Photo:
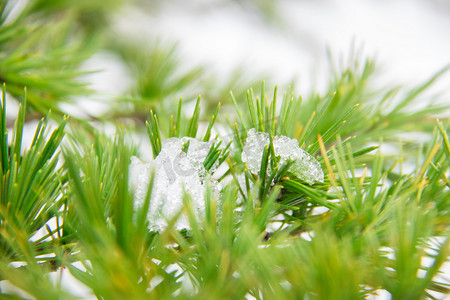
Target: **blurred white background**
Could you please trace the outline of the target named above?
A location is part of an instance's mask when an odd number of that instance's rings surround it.
[[[270,74],[275,82],[281,84],[295,77],[301,93],[307,93],[314,87],[321,88],[327,80],[328,67],[327,48],[336,56],[346,56],[355,49],[364,56],[375,57],[383,75],[382,81],[411,85],[417,84],[425,80],[444,67],[450,64],[450,1],[442,0],[366,0],[287,0],[273,1],[274,7],[266,7],[265,15],[258,10],[249,1],[192,0],[194,1],[169,1],[147,10],[129,9],[126,14],[117,15],[117,30],[134,34],[142,39],[142,35],[170,41],[178,41],[181,52],[189,64],[206,63],[220,74],[227,75],[237,66],[241,64],[247,66],[247,70],[260,74]],[[450,88],[450,76],[445,76],[438,84],[441,89]],[[149,14],[152,9],[158,13]],[[165,36],[155,36],[156,32]]]

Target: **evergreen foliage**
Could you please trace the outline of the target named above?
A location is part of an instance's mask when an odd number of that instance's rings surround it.
[[[384,289],[394,299],[439,299],[450,292],[450,285],[440,277],[443,265],[450,260],[450,145],[447,119],[436,120],[436,113],[449,112],[449,105],[431,103],[424,108],[414,109],[414,103],[424,99],[424,93],[448,68],[444,69],[415,89],[408,90],[393,86],[374,92],[370,84],[376,67],[373,61],[353,58],[347,65],[332,72],[328,91],[303,98],[289,87],[282,98],[277,86],[271,91],[263,82],[259,88],[247,79],[247,93],[232,81],[224,83],[205,81],[204,65],[180,73],[175,48],[156,44],[148,48],[128,39],[112,39],[109,14],[123,5],[121,1],[50,1],[33,0],[16,16],[10,16],[15,1],[2,0],[0,6],[0,77],[3,87],[0,116],[0,279],[3,287],[7,282],[16,289],[0,290],[1,299],[80,299],[79,295],[62,285],[59,276],[71,276],[89,288],[94,297],[102,299],[363,299]],[[191,194],[184,192],[182,210],[160,231],[149,230],[148,214],[157,173],[152,170],[144,204],[135,206],[130,171],[131,157],[140,153],[129,137],[146,131],[153,157],[157,157],[166,139],[188,137],[211,143],[202,167],[217,180],[218,194],[212,186],[206,187],[204,217],[196,217]],[[111,108],[95,121],[114,123],[118,133],[109,136],[93,126],[85,126],[91,119],[69,118],[60,103],[75,102],[75,96],[92,94],[80,77],[80,64],[98,50],[115,52],[136,75],[136,84],[118,99],[111,99]],[[275,154],[273,140],[279,134],[297,139],[299,146],[317,159],[325,174],[324,182],[307,183],[291,171],[293,160],[282,163]],[[247,133],[252,128],[269,135],[271,141],[264,149],[259,172],[252,172],[242,159]],[[31,145],[24,145],[25,129],[33,118],[41,115]],[[6,114],[6,104],[16,100],[20,103],[14,127]],[[400,134],[419,132],[427,135],[427,141],[401,140]],[[190,228],[178,231],[174,225],[182,213],[188,217]],[[246,4],[260,8],[265,17],[272,1],[250,1]],[[192,102],[194,93],[204,89],[206,96]],[[395,148],[395,154],[386,154],[381,149],[387,145]],[[239,92],[225,96],[223,91],[231,86]],[[179,93],[187,93],[187,100],[175,99]],[[190,114],[185,103],[192,104]],[[187,153],[188,141],[182,148]]]

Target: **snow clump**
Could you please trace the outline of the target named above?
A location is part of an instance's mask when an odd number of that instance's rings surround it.
[[[155,170],[155,176],[148,214],[149,226],[151,230],[162,231],[167,225],[167,221],[174,217],[179,213],[183,206],[183,188],[191,195],[193,209],[198,219],[205,211],[204,194],[208,184],[214,188],[215,184],[209,177],[206,170],[202,164],[207,155],[212,142],[201,142],[193,138],[184,137],[182,138],[170,138],[163,141],[161,151],[155,159],[155,160],[149,163],[143,163],[138,157],[132,157],[130,167],[130,185],[134,192],[134,203],[135,207],[141,207],[144,203],[150,179],[151,170]],[[187,216],[182,213],[175,224],[177,230],[185,229],[190,227]],[[187,153],[182,150],[183,146],[189,141],[189,147]]]
[[[294,160],[289,170],[299,178],[310,184],[324,181],[324,174],[320,164],[314,157],[299,147],[297,140],[284,136],[274,136],[273,143],[275,156],[280,157],[280,166],[287,160]],[[270,142],[269,134],[264,132],[258,132],[253,128],[249,130],[244,148],[241,157],[243,162],[246,162],[250,171],[257,174],[260,170],[261,162],[265,146],[268,146]]]

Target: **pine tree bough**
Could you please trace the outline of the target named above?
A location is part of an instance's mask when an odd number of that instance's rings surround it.
[[[102,0],[92,1],[0,0],[0,82],[3,86],[0,108],[0,299],[198,299],[359,299],[372,297],[382,290],[393,299],[444,299],[450,292],[450,285],[440,272],[449,274],[450,232],[450,155],[449,120],[450,102],[428,89],[438,80],[448,80],[449,65],[415,88],[407,89],[373,80],[377,70],[375,61],[355,52],[347,63],[330,56],[332,69],[324,91],[313,90],[302,97],[296,87],[267,94],[262,76],[252,77],[251,65],[226,78],[206,68],[210,64],[191,66],[170,45],[131,39],[130,31],[122,32],[108,22],[127,16],[126,11],[142,11],[142,1]],[[144,120],[151,111],[146,125],[154,160],[146,163],[139,160],[134,138],[145,132]],[[119,76],[108,78],[109,89],[92,93],[97,84],[88,69],[100,70],[106,57],[106,69]],[[12,119],[6,109],[6,94],[19,101],[17,119]],[[108,134],[111,121],[118,131],[114,138]],[[68,286],[68,276],[76,277],[75,286]],[[109,106],[98,110],[93,101]],[[152,15],[161,10],[149,5]],[[32,120],[47,114],[37,125]],[[126,9],[109,13],[126,3]],[[77,293],[81,283],[87,292]],[[245,0],[254,3],[278,2]],[[444,118],[432,123],[438,114]]]

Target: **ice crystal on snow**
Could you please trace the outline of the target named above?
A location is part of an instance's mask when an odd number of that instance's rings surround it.
[[[299,178],[311,184],[312,184],[316,181],[323,182],[324,180],[324,174],[320,164],[316,159],[307,152],[300,148],[296,139],[292,139],[288,137],[284,136],[276,136],[273,141],[274,151],[276,156],[280,156],[280,164],[282,164],[289,159],[294,161],[292,165],[289,170],[293,173]]]
[[[197,217],[204,213],[205,208],[204,199],[204,195],[207,184],[215,185],[208,177],[203,162],[207,155],[212,142],[201,142],[192,138],[182,137],[184,138],[171,138],[163,141],[161,151],[152,163],[143,163],[136,157],[131,157],[130,174],[130,184],[135,193],[135,205],[139,206],[143,205],[149,184],[151,170],[155,169],[155,176],[148,216],[151,229],[160,230],[167,226],[167,220],[173,217],[182,209],[183,203],[183,188],[188,192],[192,199],[192,205]],[[176,229],[190,228],[186,215],[182,214],[175,225]],[[187,153],[182,150],[183,146],[189,141],[189,147]]]
[[[260,170],[262,158],[265,146],[269,144],[270,141],[269,134],[264,132],[258,132],[253,128],[249,130],[247,136],[246,143],[241,156],[243,162],[246,162],[250,171],[257,174]]]
[[[275,136],[273,140],[274,152],[276,156],[280,157],[280,166],[287,160],[293,160],[293,164],[290,168],[290,172],[294,173],[297,177],[311,184],[317,181],[322,182],[324,181],[324,174],[320,164],[314,157],[299,147],[297,139],[292,139],[286,136]],[[268,133],[258,132],[254,129],[250,129],[248,133],[245,146],[242,153],[242,160],[247,163],[248,169],[254,173],[258,173],[260,169],[263,152],[266,145],[269,145],[270,139]]]

